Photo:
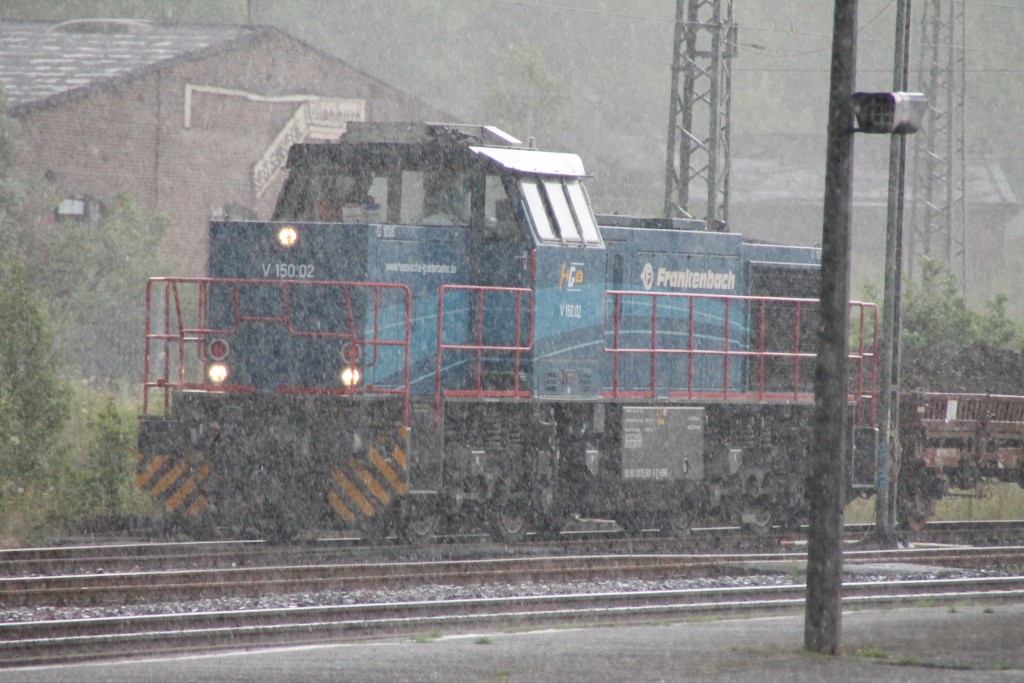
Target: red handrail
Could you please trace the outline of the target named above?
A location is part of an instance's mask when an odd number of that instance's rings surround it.
[[[805,308],[818,306],[818,300],[787,297],[774,297],[609,290],[606,294],[611,319],[605,321],[606,330],[611,327],[604,350],[612,355],[612,388],[604,394],[609,397],[657,398],[659,378],[667,388],[675,378],[659,377],[657,362],[658,357],[686,356],[686,377],[662,391],[666,398],[747,399],[763,401],[784,400],[811,401],[814,393],[800,386],[800,362],[814,359],[817,355],[802,350],[801,331]],[[857,408],[857,424],[874,424],[876,403],[878,315],[876,304],[855,301],[850,304],[851,315],[856,316],[855,339],[850,351],[850,399]],[[765,346],[768,326],[766,313],[770,305],[787,306],[793,314],[791,347],[787,349],[768,350]],[[713,302],[721,306],[712,336],[719,341],[720,348],[695,348],[694,340],[697,335],[695,305],[699,302]],[[645,355],[650,358],[650,388],[628,390],[621,387],[622,364],[619,356]],[[686,343],[673,345],[661,322],[666,316],[659,316],[659,302],[687,302],[677,307],[687,311]],[[701,357],[722,358],[721,384],[717,389],[695,386],[694,360]],[[768,390],[765,364],[770,358],[792,361],[792,386],[784,390]],[[640,326],[632,331],[650,340],[648,344],[623,345],[624,301],[644,299],[650,302],[642,314],[630,315],[630,324]],[[730,361],[735,358],[748,358],[756,364],[755,382],[738,391],[729,381],[742,380],[740,376],[730,377]],[[734,313],[746,309],[747,328],[756,324],[758,343],[753,349],[732,338]]]
[[[439,419],[442,399],[446,397],[479,398],[496,398],[500,397],[529,398],[532,393],[520,387],[520,373],[522,354],[532,350],[534,330],[534,301],[532,288],[517,287],[459,285],[441,285],[438,298],[437,335],[435,376],[435,422]],[[483,317],[487,295],[509,294],[514,295],[514,317],[515,332],[513,345],[489,344],[484,343]],[[472,340],[449,342],[445,340],[444,326],[446,294],[456,291],[465,291],[474,305],[472,309],[475,319],[475,325],[472,331]],[[475,370],[471,389],[445,388],[442,381],[443,350],[465,351],[475,357]],[[483,388],[483,352],[511,353],[513,359],[512,388],[508,390],[488,389]],[[527,326],[526,339],[521,338],[525,313]],[[470,310],[467,305],[467,316]]]
[[[260,280],[228,278],[151,278],[147,285],[143,372],[143,415],[149,415],[149,391],[158,389],[163,395],[163,415],[169,411],[171,391],[190,390],[245,393],[255,391],[251,385],[212,385],[205,378],[206,342],[212,338],[236,334],[242,325],[255,323],[281,326],[293,337],[329,340],[349,340],[373,351],[363,368],[371,367],[378,362],[378,354],[383,347],[396,347],[402,355],[402,385],[397,387],[366,384],[357,388],[287,385],[275,388],[278,393],[355,394],[395,394],[403,396],[403,419],[408,424],[412,294],[407,285],[340,281]],[[345,319],[339,331],[300,329],[293,321],[293,292],[302,288],[321,288],[337,291]],[[251,287],[278,288],[281,304],[281,315],[245,315],[241,309],[238,291]],[[230,288],[230,326],[211,328],[209,314],[211,285]],[[403,329],[389,337],[383,337],[381,329],[382,295],[386,290],[394,292],[395,304],[404,307]],[[372,317],[369,325],[357,319],[352,301],[353,293],[361,290],[371,292],[373,296]],[[159,372],[154,373],[151,355],[160,353],[163,362]],[[162,303],[162,316],[154,319],[154,308],[157,301]],[[369,334],[362,334],[366,327],[370,328]],[[172,368],[172,355],[176,357]]]

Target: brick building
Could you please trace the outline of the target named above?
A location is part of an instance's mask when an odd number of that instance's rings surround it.
[[[8,96],[8,115],[19,121],[23,152],[17,166],[30,183],[49,183],[63,200],[54,212],[87,220],[118,194],[131,195],[144,213],[168,215],[171,223],[163,246],[174,273],[200,275],[206,270],[206,224],[213,215],[269,217],[282,179],[281,171],[290,144],[301,139],[335,139],[351,120],[435,120],[448,118],[440,111],[276,29],[267,27],[162,25],[126,20],[83,20],[57,24],[0,22],[0,83]]]

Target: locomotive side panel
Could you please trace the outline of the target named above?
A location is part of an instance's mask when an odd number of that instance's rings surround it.
[[[639,352],[620,354],[617,387],[620,391],[651,391],[659,397],[682,391],[739,391],[743,385],[745,359],[741,355],[734,358],[735,365],[727,372],[721,351],[746,349],[747,311],[745,305],[727,305],[723,297],[747,294],[747,284],[740,253],[742,238],[737,234],[609,226],[601,226],[608,245],[612,282],[616,291],[649,294],[653,296],[605,296],[605,348],[677,349],[688,353],[653,355]],[[660,293],[697,295],[685,298],[655,297]]]
[[[537,248],[535,291],[536,296],[534,369],[535,395],[546,397],[597,398],[607,382],[607,361],[601,345],[605,259],[605,249],[599,246],[563,248],[543,246]]]
[[[434,395],[436,378],[438,327],[438,291],[444,285],[469,283],[468,251],[464,228],[381,225],[363,226],[374,234],[372,251],[368,256],[367,278],[371,281],[397,283],[408,285],[412,294],[412,323],[410,345],[410,391],[415,395]],[[464,343],[469,330],[468,306],[464,296],[455,294],[453,303],[443,311],[442,329],[446,339],[453,343]],[[464,382],[465,367],[445,355],[440,362],[446,370],[445,381],[456,387]],[[382,366],[375,369],[380,381],[394,385],[400,384],[401,366]],[[404,317],[404,311],[395,311],[387,319],[395,324]]]

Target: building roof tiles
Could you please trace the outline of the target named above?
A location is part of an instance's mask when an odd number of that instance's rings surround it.
[[[113,20],[84,20],[58,24],[29,22],[0,22],[0,84],[6,92],[9,111],[14,114],[85,93],[92,88],[141,75],[172,61],[191,58],[222,49],[265,32],[264,28],[232,25],[218,26],[163,25],[137,21]]]

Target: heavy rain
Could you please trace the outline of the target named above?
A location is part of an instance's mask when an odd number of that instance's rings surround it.
[[[895,662],[909,681],[954,668],[966,678],[1022,669],[1019,542],[1024,514],[1024,291],[1016,273],[1024,246],[1022,144],[1014,128],[1024,105],[1018,72],[1023,6],[979,0],[633,0],[79,0],[63,3],[7,0],[0,10],[0,665],[13,680],[338,680],[670,680],[888,677]],[[891,608],[886,622],[850,611],[859,603]]]

